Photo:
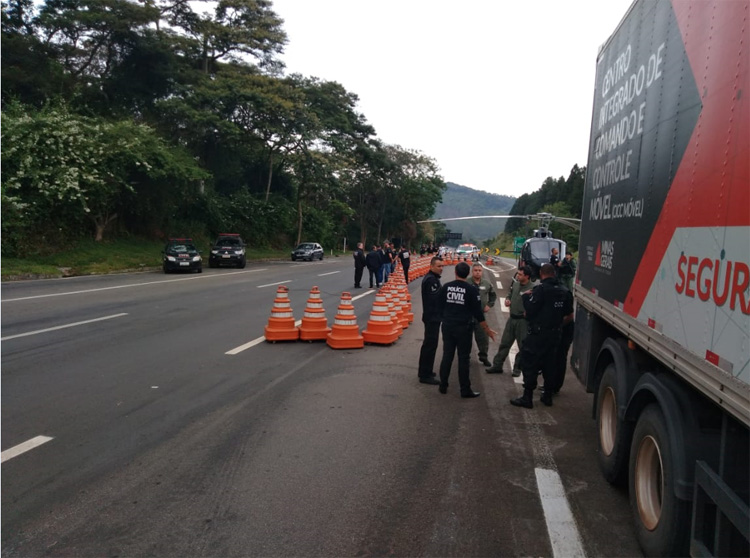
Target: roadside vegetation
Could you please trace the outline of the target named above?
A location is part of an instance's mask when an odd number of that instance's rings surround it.
[[[0,185],[2,276],[46,274],[60,268],[77,274],[156,266],[161,248],[168,237],[189,236],[205,246],[221,232],[239,233],[251,248],[249,258],[285,252],[301,241],[317,241],[325,248],[375,244],[391,238],[415,248],[422,243],[441,243],[446,225],[417,223],[432,217],[447,188],[434,159],[419,150],[383,142],[358,106],[358,96],[338,83],[286,72],[281,58],[288,37],[269,0],[220,0],[208,3],[161,0],[134,2],[130,0],[2,0],[2,171]],[[510,212],[520,214],[548,210],[560,216],[579,216],[584,170],[574,166],[570,178],[546,179],[539,192],[519,197]],[[508,220],[504,232],[528,235],[534,228],[521,220]],[[497,241],[465,238],[483,246],[494,246]],[[571,243],[569,231],[556,231]],[[475,212],[486,202],[464,208]]]
[[[171,236],[214,237],[221,232],[239,233],[250,245],[283,250],[303,240],[314,240],[329,249],[347,239],[351,248],[358,241],[377,242],[396,237],[414,245],[433,232],[415,223],[431,216],[446,186],[433,159],[417,150],[384,143],[358,108],[358,97],[339,83],[286,72],[281,58],[287,39],[282,22],[268,0],[220,0],[216,2],[97,0],[60,1],[2,0],[2,257],[16,259],[55,254],[87,238],[100,243],[134,236],[161,242]]]
[[[51,254],[31,254],[23,258],[3,257],[0,263],[0,270],[3,281],[36,278],[56,278],[70,276],[156,270],[161,269],[161,252],[165,246],[164,242],[139,239],[121,239],[110,241],[96,242],[91,239],[83,239],[75,242]],[[289,251],[266,248],[258,248],[248,247],[247,254],[248,262],[276,259],[289,259]],[[204,258],[206,267],[211,244],[208,240],[196,240],[196,246]]]

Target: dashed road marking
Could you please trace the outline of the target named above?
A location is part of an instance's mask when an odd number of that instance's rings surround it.
[[[369,290],[357,296],[352,298],[352,301],[355,301],[359,299],[374,293],[376,291],[369,291]]]
[[[251,341],[236,348],[226,352],[225,354],[230,355],[235,355],[248,349],[260,344],[266,340],[265,336],[262,336]],[[294,324],[295,327],[299,327],[303,320],[297,320]]]
[[[570,509],[560,475],[547,439],[542,430],[538,410],[529,410],[521,412],[528,431],[528,438],[533,455],[538,491],[541,499],[550,542],[553,554],[555,558],[580,557],[585,558],[585,553],[575,519]]]
[[[7,461],[41,445],[52,440],[52,437],[44,436],[40,435],[6,450],[0,453],[0,463]]]
[[[321,274],[318,274],[318,277],[322,277],[324,276],[336,274],[341,272],[340,269],[339,271],[335,271]]]
[[[259,285],[258,284],[257,288],[262,288],[266,287],[279,285],[291,282],[291,280],[284,280],[286,281],[282,281],[269,284]]]
[[[557,471],[536,467],[535,472],[545,518],[552,548],[554,557],[586,557],[575,519],[568,503],[562,481]]]
[[[44,333],[92,323],[111,319],[128,315],[127,313],[120,313],[118,314],[92,319],[43,329],[4,337],[0,338],[0,341],[4,341],[12,339]]]

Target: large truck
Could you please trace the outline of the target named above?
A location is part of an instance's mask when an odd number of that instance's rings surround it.
[[[627,484],[639,544],[646,555],[749,556],[750,406],[750,4],[747,0],[635,0],[598,56],[575,294],[577,305],[571,366],[593,397],[593,415],[597,422],[599,467],[609,482]]]

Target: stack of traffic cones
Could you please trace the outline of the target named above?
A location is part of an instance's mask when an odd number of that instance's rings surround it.
[[[407,329],[409,325],[409,321],[406,315],[405,310],[402,305],[402,300],[399,292],[397,287],[391,286],[389,289],[392,297],[397,320],[402,329]]]
[[[411,311],[411,304],[408,299],[410,298],[407,286],[397,288],[398,295],[400,296],[402,310],[407,321],[407,325],[406,327],[414,321],[414,315]]]
[[[422,277],[426,274],[429,269],[429,262],[431,258],[427,256],[421,257],[417,260],[417,263],[413,270],[410,270],[410,275],[416,278]]]
[[[341,297],[340,304],[331,330],[327,337],[327,344],[334,349],[355,349],[364,347],[364,337],[360,335],[350,293],[344,292]]]
[[[292,310],[288,295],[288,288],[282,285],[278,287],[271,314],[271,316],[265,329],[265,339],[270,342],[283,341],[295,341],[299,339],[299,331],[295,324]]]
[[[331,329],[328,327],[319,287],[315,286],[311,289],[306,308],[299,329],[299,339],[305,341],[326,340]]]
[[[383,288],[381,291],[386,297],[388,303],[391,320],[396,328],[398,332],[399,338],[403,333],[403,327],[401,324],[396,306],[396,302],[392,292],[390,289]]]
[[[365,343],[389,345],[395,342],[399,336],[399,331],[391,319],[390,311],[385,293],[381,291],[376,295],[369,321],[366,328],[362,333]]]

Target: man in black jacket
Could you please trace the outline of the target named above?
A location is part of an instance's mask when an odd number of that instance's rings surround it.
[[[369,287],[373,289],[373,279],[375,279],[375,283],[379,289],[381,285],[381,277],[380,272],[381,262],[381,258],[378,246],[374,245],[373,244],[372,251],[367,254],[366,259],[366,263],[369,273]]]
[[[552,392],[555,382],[553,377],[556,351],[560,342],[562,325],[573,319],[573,301],[571,293],[555,278],[555,269],[552,264],[546,263],[540,267],[540,283],[531,291],[523,293],[525,316],[529,323],[528,334],[522,346],[520,356],[524,382],[524,396],[510,400],[511,405],[533,409],[532,392],[536,388],[538,374],[541,369],[545,382],[545,390],[541,397],[540,401],[548,406],[552,406]]]
[[[440,320],[439,297],[441,289],[440,280],[443,268],[443,261],[439,258],[433,257],[430,262],[430,268],[423,278],[421,286],[421,294],[423,309],[422,320],[424,324],[424,337],[420,352],[418,371],[418,378],[420,383],[435,385],[439,384],[433,371],[435,356],[439,341],[440,327]]]
[[[353,253],[354,265],[355,269],[354,278],[355,288],[361,288],[361,280],[363,275],[363,271],[366,266],[366,257],[364,251],[363,243],[358,243],[357,248]]]
[[[409,279],[410,255],[408,248],[402,245],[398,253],[398,258],[400,259],[401,265],[403,272],[405,281],[408,285]]]
[[[480,291],[467,280],[471,267],[465,262],[459,262],[455,268],[456,280],[445,284],[440,292],[439,305],[441,312],[443,347],[443,355],[440,367],[440,378],[439,391],[443,394],[447,393],[449,375],[455,353],[458,352],[458,373],[461,397],[466,398],[478,397],[481,393],[472,391],[469,375],[470,362],[474,325],[474,320],[494,342],[496,334],[487,324],[481,302]]]

